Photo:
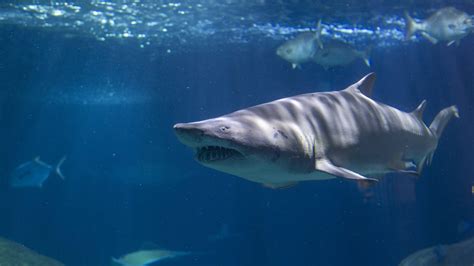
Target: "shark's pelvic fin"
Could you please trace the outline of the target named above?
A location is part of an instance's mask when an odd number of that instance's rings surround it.
[[[409,174],[417,176],[419,175],[417,167],[412,161],[405,161],[399,160],[401,161],[392,162],[389,168],[395,172]]]
[[[426,105],[426,100],[423,100],[414,111],[411,112],[411,114],[412,114],[420,120],[422,120],[423,113],[425,109]]]
[[[332,164],[329,160],[325,159],[317,159],[315,165],[315,169],[332,175],[334,176],[341,177],[348,179],[357,180],[363,180],[376,182],[379,180],[372,178],[368,178],[361,175],[348,169],[341,167],[336,166]]]
[[[370,98],[372,95],[372,91],[376,78],[376,74],[373,72],[367,75],[360,80],[356,83],[350,86],[346,89],[344,90],[354,93],[361,93]]]
[[[287,182],[283,183],[264,183],[263,186],[267,188],[276,189],[284,189],[292,187],[297,185],[299,183],[297,182]]]

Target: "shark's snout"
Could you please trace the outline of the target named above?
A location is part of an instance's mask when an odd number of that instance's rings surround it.
[[[175,133],[180,141],[184,144],[190,146],[194,146],[198,145],[202,141],[204,134],[204,130],[196,126],[189,123],[178,123],[173,126]]]
[[[224,137],[225,133],[229,131],[230,127],[217,125],[211,122],[202,122],[186,123],[181,123],[177,124],[173,127],[178,138],[182,143],[194,149],[196,153],[195,158],[202,163],[214,163],[220,161],[224,161],[230,158],[238,158],[242,156],[240,152],[234,148],[229,147],[229,140]]]

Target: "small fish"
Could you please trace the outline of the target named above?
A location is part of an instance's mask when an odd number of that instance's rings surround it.
[[[231,238],[235,238],[240,237],[240,234],[234,233],[230,231],[228,224],[222,224],[220,230],[220,231],[215,234],[208,236],[208,240],[212,242],[215,242],[228,239]]]
[[[448,245],[439,245],[423,249],[412,254],[403,260],[398,266],[472,266],[474,262],[474,238],[471,238],[461,242]]]
[[[320,40],[321,30],[322,32],[321,19],[318,22],[316,31],[311,31],[302,33],[298,35],[293,39],[287,41],[277,48],[276,54],[283,59],[291,63],[293,69],[297,68],[301,68],[302,63],[310,62],[314,56],[317,50],[323,48],[322,44]]]
[[[10,185],[13,187],[37,187],[41,188],[50,175],[53,169],[53,167],[42,161],[37,157],[31,161],[26,162],[17,167],[13,172],[10,179]],[[66,159],[64,156],[58,163],[54,170],[57,175],[64,180],[64,176],[62,173],[60,168]]]
[[[319,50],[314,54],[313,58],[314,62],[322,66],[326,70],[330,68],[340,66],[344,66],[348,65],[360,57],[369,68],[370,66],[370,48],[365,51],[361,51],[357,50],[350,45],[344,42],[336,40],[332,40],[329,42],[324,44],[324,48]]]
[[[428,18],[420,22],[417,22],[405,11],[406,27],[406,34],[405,39],[407,40],[418,31],[421,31],[422,36],[434,44],[440,41],[447,41],[448,46],[454,43],[459,44],[460,40],[474,30],[474,23],[472,18],[468,14],[453,7],[447,7],[440,9]]]
[[[153,250],[141,250],[130,253],[123,256],[119,258],[112,258],[112,262],[116,265],[127,266],[144,266],[166,259],[174,258],[180,256],[189,255],[189,252],[173,251],[167,250],[155,249]]]

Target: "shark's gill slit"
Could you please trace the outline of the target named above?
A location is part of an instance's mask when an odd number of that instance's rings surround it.
[[[218,146],[203,146],[205,147],[201,147],[197,148],[196,153],[196,157],[199,161],[203,162],[207,162],[223,160],[230,158],[235,156],[242,155],[240,152],[234,149]]]

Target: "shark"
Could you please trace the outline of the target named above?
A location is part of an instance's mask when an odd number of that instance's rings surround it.
[[[459,117],[458,108],[454,105],[440,111],[428,127],[421,118],[426,105],[425,99],[413,112],[405,112],[376,101],[371,97],[376,77],[375,73],[369,73],[359,81],[340,91],[314,92],[281,99],[240,110],[215,118],[189,123],[179,123],[174,125],[175,133],[180,142],[193,149],[195,153],[195,159],[204,166],[252,181],[273,189],[286,188],[304,181],[340,178],[371,184],[378,181],[385,174],[394,172],[420,175],[424,166],[430,164],[443,131],[452,117]]]

